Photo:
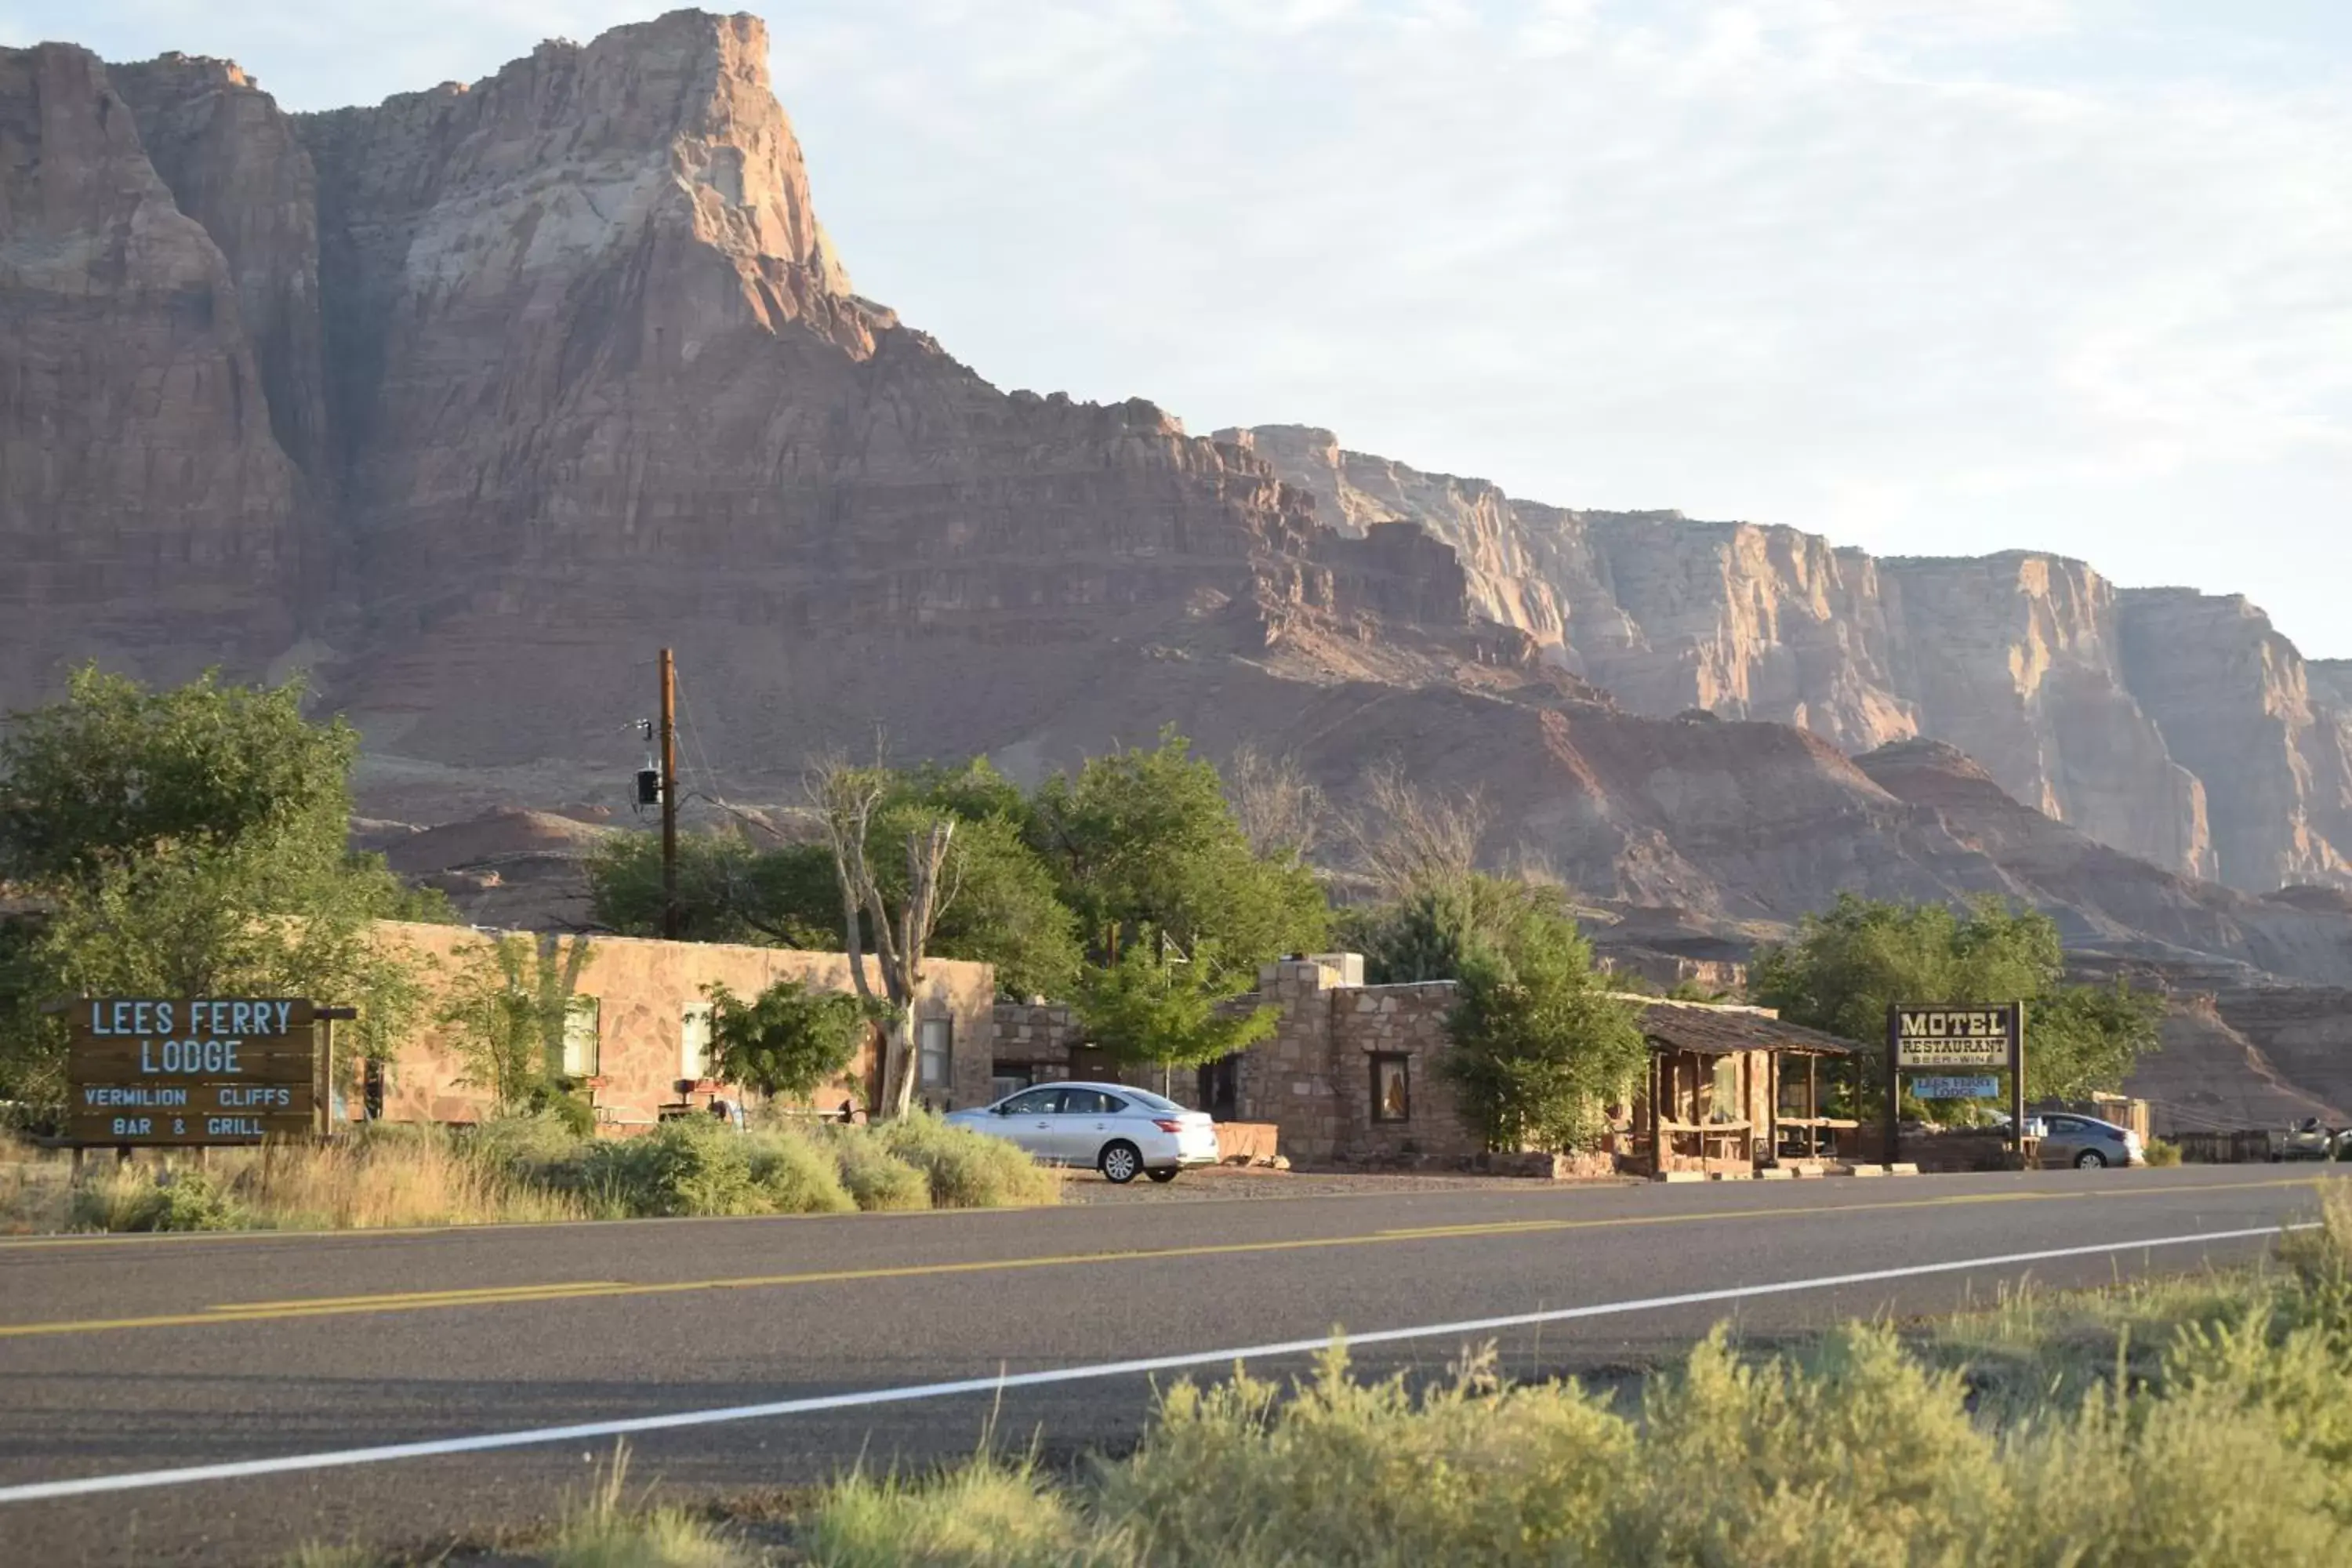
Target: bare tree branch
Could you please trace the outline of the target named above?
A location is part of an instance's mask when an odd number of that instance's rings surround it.
[[[1294,752],[1270,757],[1246,743],[1235,751],[1225,774],[1227,798],[1253,852],[1262,858],[1285,859],[1294,864],[1303,861],[1316,842],[1326,808],[1323,792],[1308,779]]]
[[[1355,866],[1385,898],[1400,898],[1415,889],[1465,878],[1475,868],[1492,814],[1476,790],[1454,797],[1417,785],[1407,777],[1401,763],[1391,759],[1368,772],[1361,798],[1339,818],[1340,836]]]

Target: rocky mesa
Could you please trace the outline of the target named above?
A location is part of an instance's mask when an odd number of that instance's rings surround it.
[[[1965,562],[1874,561],[1793,530],[1564,510],[1354,453],[1302,426],[1196,437],[1158,407],[1001,391],[854,287],[822,226],[757,19],[682,11],[581,43],[551,42],[486,79],[320,115],[286,115],[235,65],[180,57],[112,67],[69,45],[0,52],[0,700],[37,699],[86,656],[165,678],[217,661],[242,674],[301,667],[362,724],[380,783],[535,804],[606,795],[633,765],[652,647],[680,649],[689,758],[706,788],[781,786],[813,750],[886,736],[902,755],[988,754],[1024,773],[1178,722],[1214,752],[1278,739],[1343,797],[1370,763],[1396,756],[1434,784],[1483,787],[1498,807],[1496,851],[1540,858],[1595,901],[1700,947],[1776,931],[1845,888],[1908,898],[2006,892],[2063,911],[2081,942],[2314,981],[2352,979],[2344,911],[2227,895],[2344,875],[2347,673],[2304,661],[2241,601],[2118,592],[2082,565],[2033,555]],[[1928,736],[1960,746],[2000,808],[1911,798],[1880,748]]]
[[[1948,742],[1977,759],[2012,795],[2107,843],[2180,873],[2262,892],[2297,881],[2352,885],[2352,714],[2342,664],[2310,663],[2245,599],[2179,589],[2119,590],[2084,563],[2024,552],[1983,558],[1875,558],[1789,527],[1692,521],[1676,514],[1582,511],[1512,498],[1486,481],[1419,471],[1387,458],[1345,450],[1328,430],[1280,426],[1220,433],[1266,458],[1285,479],[1318,496],[1323,517],[1343,531],[1412,521],[1455,547],[1481,614],[1525,631],[1554,661],[1607,689],[1634,711],[1663,715],[1688,709],[1798,725],[1853,753],[1916,736]]]

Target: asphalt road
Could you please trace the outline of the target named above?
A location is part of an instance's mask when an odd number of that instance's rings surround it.
[[[1747,1333],[1790,1333],[1853,1315],[1934,1313],[1988,1300],[2022,1277],[2061,1288],[2258,1258],[2276,1226],[2316,1212],[2315,1174],[2263,1167],[1385,1194],[1240,1203],[1142,1201],[1027,1212],[629,1223],[383,1234],[61,1239],[0,1243],[0,1562],[269,1562],[303,1541],[415,1543],[545,1515],[614,1452],[614,1423],[691,1413],[739,1412],[629,1435],[631,1480],[688,1495],[820,1481],[852,1463],[921,1465],[970,1454],[992,1415],[1001,1439],[1056,1453],[1128,1442],[1141,1425],[1152,1380],[1187,1374],[1182,1365],[1097,1376],[1085,1369],[1140,1359],[1199,1357],[1213,1376],[1238,1349],[1420,1329],[1358,1348],[1364,1367],[1441,1369],[1470,1342],[1493,1340],[1513,1374],[1600,1371],[1662,1358],[1727,1318]],[[171,1471],[267,1459],[293,1461],[272,1473],[188,1480]],[[127,1483],[80,1495],[25,1497],[25,1490],[97,1477]],[[585,1431],[466,1451],[465,1440],[563,1427]],[[407,1443],[433,1449],[322,1465],[318,1457]],[[742,1407],[832,1399],[831,1407],[741,1415]],[[1298,1367],[1295,1352],[1252,1357],[1261,1371]],[[1463,1327],[1536,1313],[1547,1321]],[[969,1384],[910,1399],[906,1389]]]

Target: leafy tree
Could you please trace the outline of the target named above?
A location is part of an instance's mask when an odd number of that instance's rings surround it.
[[[939,912],[929,952],[941,957],[992,964],[1000,994],[1012,997],[1066,994],[1080,963],[1074,918],[1061,901],[1052,873],[1024,838],[1027,810],[1022,793],[982,761],[958,771],[928,767],[907,773],[876,770],[884,790],[870,819],[866,854],[886,902],[903,899],[907,891],[907,862],[880,847],[937,816],[957,822],[943,872],[956,889]],[[678,899],[686,939],[844,952],[844,909],[833,851],[824,842],[757,847],[741,832],[730,830],[680,838]],[[653,935],[661,929],[660,843],[651,834],[615,834],[597,847],[588,866],[597,923],[626,934]],[[858,935],[861,951],[876,945],[862,907]]]
[[[819,843],[757,847],[740,831],[684,834],[679,837],[677,900],[682,939],[827,951],[839,949],[841,906],[830,850]],[[661,931],[662,884],[660,839],[656,833],[625,832],[608,835],[591,854],[587,865],[595,923],[620,934],[654,937]]]
[[[340,1034],[361,1055],[387,1055],[395,1046],[422,995],[412,965],[382,951],[372,939],[372,922],[385,918],[446,918],[442,900],[404,889],[376,857],[351,855],[346,847],[356,735],[341,720],[316,725],[301,718],[299,689],[226,686],[212,676],[166,692],[84,668],[61,703],[16,716],[0,749],[0,868],[40,910],[0,945],[0,1008],[10,1021],[0,1039],[0,1096],[61,1104],[65,1029],[35,1011],[49,996],[114,994],[305,995],[359,1008],[359,1020]]]
[[[1236,1007],[1209,982],[1209,971],[1197,954],[1192,963],[1167,963],[1147,949],[1132,948],[1113,964],[1088,967],[1079,983],[1075,1005],[1090,1041],[1121,1058],[1170,1068],[1206,1063],[1240,1050],[1272,1035],[1278,1022],[1278,1011],[1271,1006]]]
[[[747,1002],[719,983],[703,988],[713,1004],[711,1066],[717,1078],[755,1089],[767,1095],[805,1099],[841,1077],[874,1024],[892,1022],[892,1009],[877,1000],[841,993],[813,993],[801,982],[782,980]]]
[[[2056,925],[2047,915],[1982,900],[1963,914],[1941,904],[1895,904],[1844,894],[1830,912],[1806,917],[1795,942],[1760,953],[1751,975],[1750,993],[1790,1020],[1867,1043],[1884,1040],[1888,1005],[1899,1002],[1989,1003],[2020,1001],[2027,1003],[2027,1088],[2030,1098],[2064,1097],[2118,1088],[2139,1055],[2156,1046],[2161,1005],[2119,983],[2111,988],[2064,985],[2064,953]],[[1865,1052],[1861,1098],[1882,1104],[1884,1063]]]
[[[1262,857],[1255,851],[1229,805],[1214,764],[1192,755],[1189,742],[1171,728],[1154,749],[1131,748],[1087,761],[1075,779],[1062,774],[1047,781],[1035,796],[1032,834],[1060,882],[1063,899],[1076,914],[1091,962],[1113,964],[1124,946],[1163,937],[1187,955],[1202,947],[1208,988],[1229,990],[1253,983],[1258,965],[1285,952],[1316,950],[1327,938],[1328,909],[1312,870],[1288,854]]]
[[[992,816],[962,822],[951,851],[957,885],[956,898],[940,913],[931,948],[940,957],[986,963],[994,966],[998,994],[1012,998],[1065,995],[1076,979],[1081,963],[1076,918],[1060,898],[1051,872],[1009,817]],[[898,894],[902,879],[892,877],[892,892]]]
[[[358,752],[358,734],[340,718],[320,725],[303,718],[299,686],[243,687],[222,683],[214,672],[178,689],[158,691],[89,665],[72,675],[64,701],[14,716],[0,750],[0,878],[40,887],[91,882],[112,865],[168,845],[224,847],[249,839],[268,841],[278,858],[296,863],[339,864],[344,860],[350,810],[349,778]]]
[[[572,1091],[564,1073],[564,1038],[580,975],[593,956],[590,942],[510,934],[483,941],[460,953],[461,969],[446,993],[439,1018],[464,1068],[463,1083],[488,1090],[500,1112],[544,1108]]]
[[[1475,952],[1509,947],[1531,920],[1570,921],[1564,897],[1557,889],[1470,871],[1412,886],[1394,902],[1347,912],[1341,921],[1342,941],[1366,956],[1367,977],[1372,984],[1402,984],[1461,978]]]
[[[1532,898],[1518,905],[1496,937],[1477,940],[1465,954],[1457,1002],[1448,1019],[1454,1047],[1442,1059],[1465,1121],[1494,1149],[1534,1148],[1559,1151],[1587,1147],[1607,1130],[1607,1107],[1622,1098],[1644,1065],[1647,1048],[1629,1005],[1608,994],[1605,980],[1594,970],[1591,949],[1570,918]]]

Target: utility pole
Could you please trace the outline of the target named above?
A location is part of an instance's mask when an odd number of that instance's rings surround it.
[[[677,840],[677,781],[676,731],[676,672],[673,650],[665,647],[659,653],[660,701],[659,705],[660,793],[662,843],[662,933],[665,939],[676,940],[678,934]]]

